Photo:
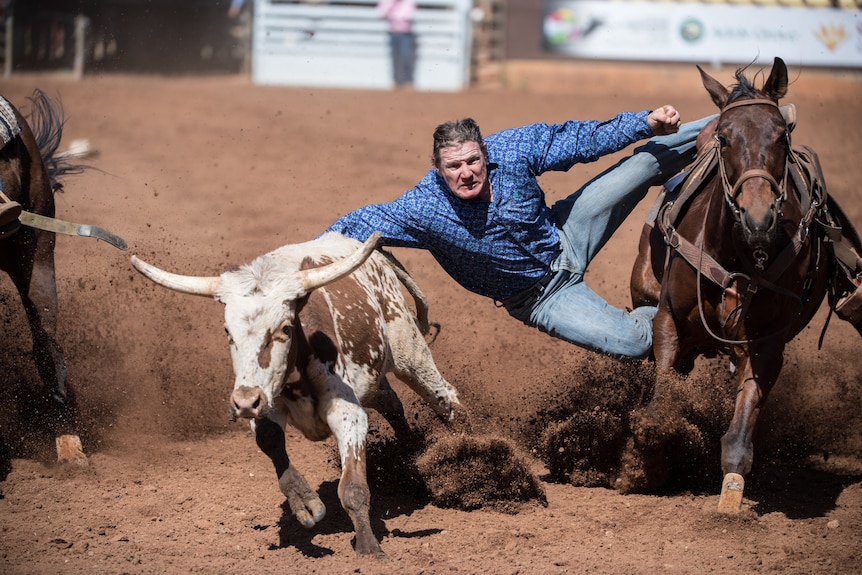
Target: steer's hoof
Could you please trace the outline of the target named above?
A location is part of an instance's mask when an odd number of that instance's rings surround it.
[[[86,455],[83,450],[82,444],[80,438],[76,435],[61,435],[56,438],[57,461],[61,464],[72,463],[83,466],[88,466],[88,460]]]
[[[467,435],[472,433],[472,423],[469,411],[460,403],[453,403],[449,419],[447,423],[448,427],[453,433],[461,435]]]
[[[718,512],[731,513],[738,513],[741,509],[744,487],[744,479],[742,475],[735,473],[728,473],[724,476],[718,508]]]
[[[355,541],[355,550],[357,554],[364,556],[370,556],[377,560],[387,560],[390,558],[383,550],[373,534],[369,533],[370,534],[361,535],[357,533]]]

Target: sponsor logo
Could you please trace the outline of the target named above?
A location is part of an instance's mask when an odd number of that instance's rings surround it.
[[[689,18],[682,22],[679,32],[681,37],[685,42],[694,43],[702,39],[704,34],[704,25],[700,20],[693,18]]]
[[[831,24],[821,24],[819,29],[815,30],[814,35],[831,51],[833,51],[846,39],[847,35],[846,31],[843,26]]]
[[[592,18],[582,18],[573,10],[569,8],[557,8],[546,15],[543,22],[543,31],[546,41],[553,45],[559,45],[584,38],[595,30],[602,23]]]

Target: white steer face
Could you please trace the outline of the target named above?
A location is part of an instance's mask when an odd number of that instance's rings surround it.
[[[267,297],[259,293],[242,297],[230,296],[225,298],[225,329],[227,333],[235,377],[230,403],[232,417],[247,418],[265,418],[273,406],[273,402],[281,393],[287,374],[295,370],[295,353],[291,354],[296,318],[296,300]]]

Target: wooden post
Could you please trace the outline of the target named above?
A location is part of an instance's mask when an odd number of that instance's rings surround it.
[[[4,65],[4,76],[9,77],[12,72],[13,50],[13,24],[14,16],[11,14],[5,14],[4,31],[3,61]]]
[[[79,81],[83,76],[85,64],[86,36],[89,25],[89,20],[86,16],[79,14],[74,18],[75,26],[75,51],[73,67],[74,78]]]

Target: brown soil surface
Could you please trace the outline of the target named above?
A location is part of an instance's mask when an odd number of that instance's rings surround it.
[[[2,94],[25,109],[34,87],[61,98],[67,118],[64,143],[86,138],[100,155],[87,161],[97,169],[67,178],[65,192],[57,196],[57,217],[106,227],[129,241],[129,253],[88,238],[58,237],[56,255],[60,309],[59,330],[80,408],[87,469],[54,465],[52,441],[27,421],[28,394],[4,395],[1,439],[8,457],[0,474],[0,571],[10,574],[303,573],[339,574],[762,573],[858,573],[862,568],[862,417],[858,334],[834,316],[818,351],[825,311],[788,347],[783,375],[763,412],[743,511],[735,517],[716,513],[720,471],[714,454],[704,460],[700,474],[681,471],[673,488],[657,494],[622,494],[589,477],[554,480],[542,455],[548,444],[579,425],[556,420],[569,404],[601,403],[618,386],[642,386],[649,369],[598,357],[523,326],[489,301],[462,291],[423,251],[395,250],[425,292],[442,330],[431,349],[444,376],[460,390],[480,438],[503,440],[514,449],[510,462],[526,461],[533,496],[509,505],[468,494],[448,508],[400,477],[414,471],[407,458],[387,457],[386,424],[372,413],[373,527],[390,560],[383,562],[354,555],[352,527],[336,496],[338,472],[332,442],[312,443],[288,431],[288,453],[327,505],[329,514],[319,526],[305,531],[285,509],[269,461],[257,448],[246,423],[229,421],[226,408],[233,377],[218,303],[157,288],[130,268],[131,253],[176,272],[210,276],[284,244],[309,240],[344,212],[368,203],[390,200],[419,179],[428,166],[432,130],[443,120],[472,115],[487,132],[533,122],[608,118],[618,112],[674,103],[689,120],[715,111],[694,67],[563,63],[510,64],[504,84],[457,93],[383,92],[256,86],[240,77],[91,76],[77,82],[63,75],[17,75],[2,80]],[[819,151],[830,191],[862,226],[862,75],[792,68],[789,98],[800,112],[794,139]],[[38,388],[26,324],[10,281],[0,280],[3,322],[0,383],[17,389]],[[591,285],[617,306],[628,304],[628,278],[648,198],[624,225],[588,271]],[[564,196],[619,157],[542,177],[549,203]],[[694,376],[705,390],[732,395],[725,363],[705,360]],[[425,423],[431,411],[395,381],[411,421]],[[493,456],[470,463],[474,477],[496,477]],[[711,71],[716,78],[730,84],[733,69]],[[444,468],[457,476],[459,466],[447,459]],[[704,444],[714,452],[717,436]]]

